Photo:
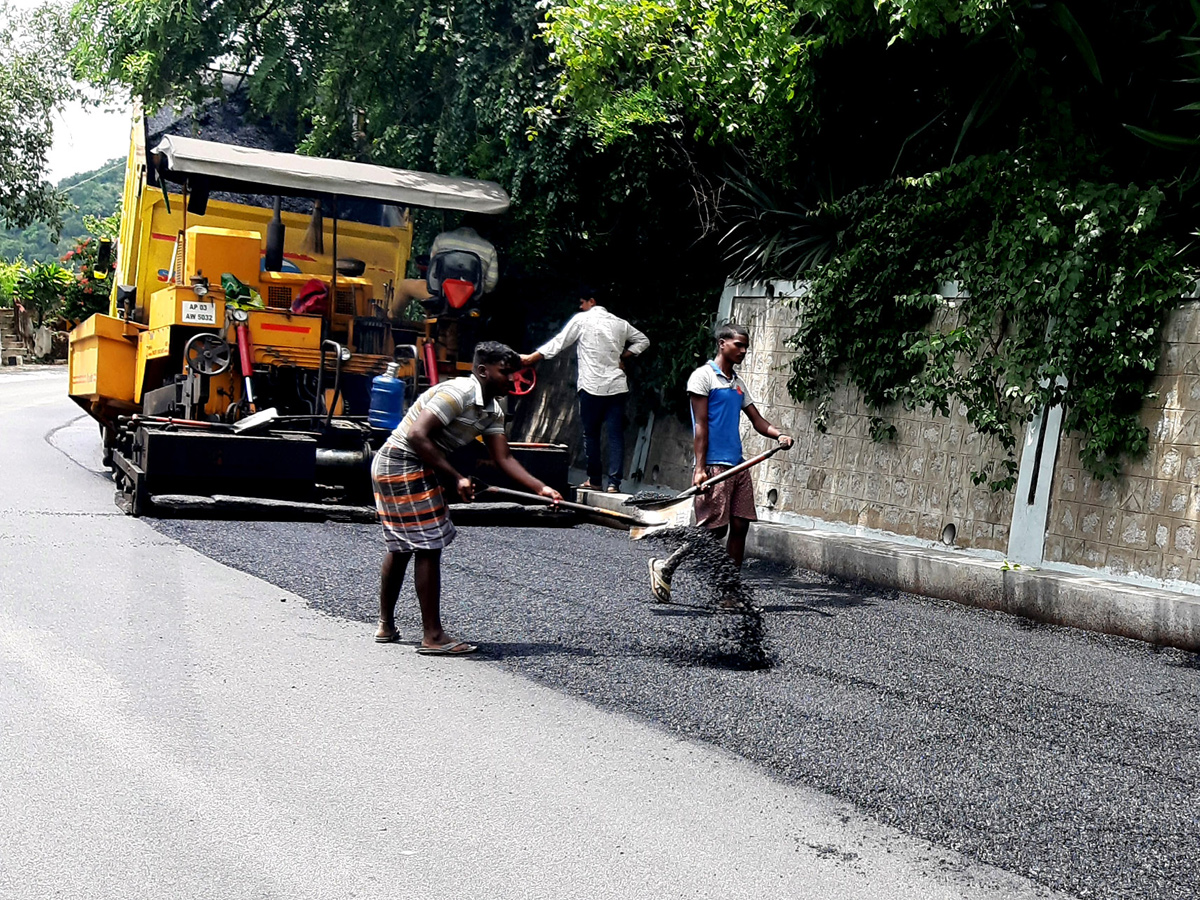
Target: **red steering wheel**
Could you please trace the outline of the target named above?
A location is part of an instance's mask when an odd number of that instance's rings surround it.
[[[515,396],[523,396],[528,394],[533,390],[536,385],[536,370],[531,366],[526,366],[513,373],[512,378],[512,385],[509,390],[509,394]]]

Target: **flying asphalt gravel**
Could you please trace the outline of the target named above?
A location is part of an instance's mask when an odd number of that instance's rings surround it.
[[[748,560],[743,576],[763,614],[768,668],[746,667],[731,640],[738,616],[709,614],[704,574],[688,564],[675,575],[676,606],[651,603],[645,560],[666,550],[607,529],[582,525],[573,529],[463,528],[443,557],[443,617],[449,634],[482,644],[475,658],[441,660],[446,665],[498,665],[558,689],[752,759],[781,779],[803,783],[850,801],[883,823],[1076,896],[1090,898],[1200,898],[1200,656],[843,582],[759,560]],[[381,543],[378,526],[259,522],[158,521],[154,527],[207,555],[298,594],[329,615],[363,622],[362,641],[373,640]],[[410,579],[401,594],[396,624],[413,644],[420,638],[418,613]],[[411,645],[378,645],[380,653],[413,653]]]

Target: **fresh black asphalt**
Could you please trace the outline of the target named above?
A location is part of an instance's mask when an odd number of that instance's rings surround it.
[[[852,802],[881,822],[1076,896],[1091,898],[1200,898],[1200,657],[835,580],[752,559],[743,572],[763,613],[769,669],[740,667],[729,638],[733,616],[707,614],[704,581],[685,566],[675,577],[677,608],[650,603],[645,561],[657,547],[630,543],[624,533],[582,525],[573,529],[463,528],[443,560],[443,612],[448,633],[483,645],[476,658],[430,661],[446,665],[500,665],[555,688],[747,757],[778,777],[809,785]],[[216,559],[298,594],[329,615],[363,622],[362,641],[373,640],[381,540],[377,526],[249,522],[158,521],[157,529]],[[406,638],[420,638],[411,581],[402,593],[397,622]],[[378,646],[381,654],[414,652],[402,644]]]

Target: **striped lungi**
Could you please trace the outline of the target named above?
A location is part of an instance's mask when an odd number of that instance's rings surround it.
[[[440,549],[450,544],[456,535],[456,529],[449,517],[442,489],[433,472],[420,459],[386,443],[377,454],[372,465],[372,478],[376,506],[384,532],[387,551],[405,553],[415,551]]]

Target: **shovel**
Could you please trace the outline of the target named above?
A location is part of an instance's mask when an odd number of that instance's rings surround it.
[[[565,509],[603,517],[610,519],[624,529],[629,529],[662,524],[657,517],[651,519],[638,515],[631,515],[594,506],[566,501],[554,501],[542,495],[491,486],[476,481],[476,491],[480,494],[485,493],[514,498],[518,500],[556,506]]]
[[[624,504],[643,510],[659,510],[668,508],[681,501],[690,498],[723,480],[727,479],[764,461],[783,449],[783,445],[777,444],[773,448],[750,459],[744,461],[710,478],[698,485],[694,485],[674,497],[663,498],[653,497],[642,499],[628,498]]]
[[[630,540],[638,541],[657,531],[674,527],[685,527],[690,525],[692,516],[692,498],[703,490],[740,472],[750,468],[766,460],[783,448],[778,444],[771,449],[706,480],[699,485],[695,485],[672,498],[648,498],[644,500],[627,499],[624,503],[657,517],[659,521],[645,521],[630,529]]]

